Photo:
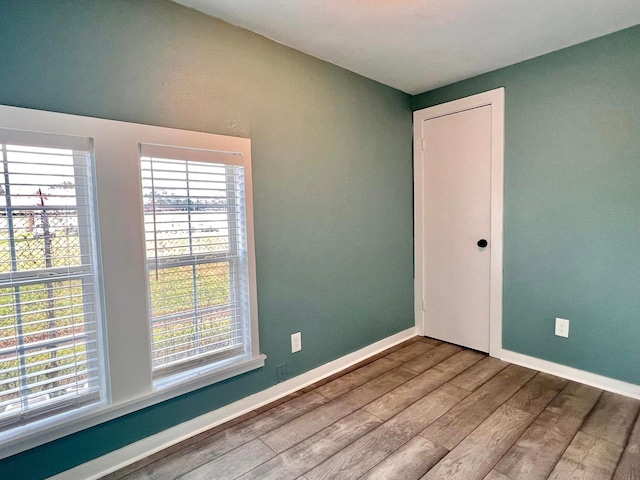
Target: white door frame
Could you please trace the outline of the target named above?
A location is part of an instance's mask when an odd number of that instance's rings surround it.
[[[413,115],[414,123],[414,217],[415,239],[414,247],[415,273],[414,290],[416,331],[418,335],[425,335],[425,318],[423,306],[424,264],[423,254],[424,236],[424,171],[422,159],[424,148],[422,134],[423,121],[483,106],[491,105],[492,136],[491,143],[491,219],[490,236],[491,240],[490,261],[490,337],[489,355],[500,358],[502,351],[502,300],[503,278],[503,212],[504,190],[504,88],[499,88],[494,90],[416,111]]]

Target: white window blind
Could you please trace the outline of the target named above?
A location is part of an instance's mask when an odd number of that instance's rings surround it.
[[[91,141],[85,138],[0,129],[0,427],[25,423],[38,416],[99,401],[102,394],[101,364],[99,350],[97,290],[94,258],[95,248],[92,210]]]
[[[142,144],[141,160],[144,215],[154,378],[244,355],[250,350],[249,285],[247,260],[244,169],[238,155],[215,151]]]

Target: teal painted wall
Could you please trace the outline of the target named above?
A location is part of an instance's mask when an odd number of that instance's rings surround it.
[[[168,1],[0,0],[0,104],[247,137],[252,138],[255,206],[255,226],[261,349],[268,357],[266,367],[0,461],[0,478],[41,478],[69,468],[275,384],[277,363],[287,362],[291,377],[413,326],[413,274],[411,97],[405,94]],[[304,351],[291,356],[289,335],[302,331]]]
[[[415,110],[499,87],[506,88],[504,297],[503,345],[507,349],[640,385],[640,25],[620,32],[416,96],[413,101]],[[570,318],[570,338],[564,339],[554,336],[554,317]]]

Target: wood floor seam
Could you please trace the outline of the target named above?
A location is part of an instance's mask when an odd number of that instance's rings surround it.
[[[626,449],[627,447],[633,439],[633,427],[632,425],[632,430],[626,440],[624,447]],[[633,422],[633,425],[640,425],[640,408],[637,413]]]
[[[367,413],[373,417],[374,417],[382,422],[385,422],[385,420],[374,415],[369,412],[367,412],[364,408],[360,408],[359,411],[362,411]]]
[[[447,450],[447,452],[451,451],[444,446],[435,441],[428,438],[423,435],[423,432],[418,433],[418,435],[425,439],[430,441],[436,445],[446,450]]]
[[[568,442],[555,462],[551,471],[552,472],[553,472],[571,444],[571,442]],[[587,415],[587,416],[584,417],[582,424],[578,429],[577,432],[580,432],[580,427],[581,429],[583,424],[584,426],[584,422],[587,417],[593,410],[594,407],[595,409],[595,403],[594,405]],[[601,392],[599,399],[598,397],[598,401],[602,394]],[[546,478],[550,478],[551,474],[550,475]]]
[[[640,413],[639,411],[621,457],[614,473],[613,480],[635,480],[640,479]]]
[[[385,458],[381,459],[381,460],[374,464],[369,468],[359,477],[355,480],[359,480],[365,477],[366,477],[366,475],[377,467],[388,458],[389,458],[390,455]],[[412,440],[417,436],[420,434],[416,434],[397,447],[392,453],[392,454],[396,452],[401,449]]]
[[[615,447],[620,447],[620,445],[614,443],[595,435],[590,434],[582,431],[583,430],[578,431],[583,435],[608,444]]]
[[[488,477],[491,475],[491,472],[497,472],[495,469],[496,467],[509,452],[511,450],[507,449],[493,465],[491,470],[489,474],[484,478],[487,480],[493,480]],[[538,418],[542,414],[542,410],[541,412],[536,414],[532,414],[532,418],[527,428],[533,424]],[[505,477],[502,480],[508,479],[509,480],[520,480],[522,479],[514,478],[504,473],[498,472],[498,475]],[[520,435],[516,440],[515,438],[514,444],[517,443],[527,430],[525,429]],[[517,407],[512,407],[524,412],[531,413]],[[504,403],[508,405],[508,401]],[[553,398],[549,402],[553,401]],[[495,480],[500,480],[496,478]]]

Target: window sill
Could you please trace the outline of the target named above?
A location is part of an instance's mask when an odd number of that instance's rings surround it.
[[[154,383],[155,393],[156,396],[163,396],[168,395],[166,399],[172,398],[227,379],[255,369],[264,366],[265,355],[260,355],[254,359],[247,359],[247,357],[235,358],[218,362],[214,366],[208,365],[193,370],[189,370],[156,380]]]
[[[213,368],[204,367],[194,372],[187,372],[169,377],[155,382],[155,391],[151,393],[117,405],[110,405],[104,404],[92,405],[51,417],[0,433],[0,459],[8,457],[29,449],[125,415],[216,383],[264,366],[266,356],[261,354],[254,358],[236,359],[221,367]]]

